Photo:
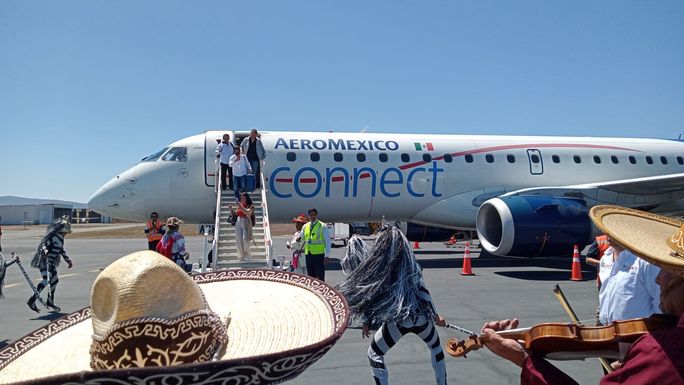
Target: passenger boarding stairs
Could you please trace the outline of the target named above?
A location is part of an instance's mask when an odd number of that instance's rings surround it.
[[[216,269],[255,268],[271,268],[271,238],[268,217],[268,213],[264,189],[248,193],[255,207],[255,216],[256,222],[253,228],[253,239],[250,243],[251,260],[240,261],[237,254],[235,227],[229,223],[230,207],[238,207],[233,190],[227,190],[221,191],[219,188],[220,195],[217,191],[217,219],[215,223],[215,238],[213,255],[217,256],[212,267]],[[263,173],[261,185],[264,186]]]

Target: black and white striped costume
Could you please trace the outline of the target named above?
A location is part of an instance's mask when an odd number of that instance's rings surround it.
[[[429,318],[425,315],[420,315],[416,317],[410,317],[400,322],[392,321],[386,322],[376,331],[368,351],[368,355],[374,378],[376,384],[389,384],[388,377],[388,373],[384,361],[384,355],[398,342],[400,338],[409,333],[413,333],[417,335],[426,343],[431,353],[432,366],[434,371],[436,384],[443,385],[447,384],[446,377],[446,371],[445,358],[434,322],[433,318]],[[423,299],[428,302],[434,307],[428,290],[422,285],[420,289]]]
[[[39,269],[43,280],[38,284],[37,289],[39,294],[49,283],[50,289],[48,294],[47,305],[55,310],[60,311],[59,307],[55,305],[54,301],[56,288],[59,282],[57,269],[62,258],[71,266],[72,264],[71,260],[67,255],[64,249],[64,234],[71,232],[70,225],[67,218],[60,218],[53,223],[48,229],[46,234],[41,241],[31,262],[31,266]],[[38,311],[35,303],[38,298],[35,292],[26,303],[33,311]]]
[[[422,270],[411,250],[409,242],[396,226],[388,226],[381,229],[369,254],[349,275],[346,281],[339,286],[339,290],[344,294],[348,301],[351,313],[350,322],[353,327],[362,325],[377,329],[367,353],[375,383],[384,385],[389,384],[388,372],[384,362],[384,356],[405,334],[412,333],[418,335],[430,349],[436,385],[446,385],[446,368],[444,355],[435,325],[437,315],[435,307],[422,279]]]

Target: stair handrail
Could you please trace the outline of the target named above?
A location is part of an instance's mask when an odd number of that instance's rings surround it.
[[[265,160],[260,160],[260,177],[261,193],[262,215],[262,219],[264,235],[264,242],[266,253],[266,260],[268,268],[272,268],[272,240],[270,230],[270,224],[268,214],[268,208],[267,201],[266,197],[267,189],[265,182],[264,171]]]
[[[215,212],[214,235],[212,243],[212,269],[215,270],[218,264],[218,240],[220,232],[220,214],[222,195],[222,190],[220,185],[221,181],[220,176],[221,169],[220,164],[220,160],[216,158],[215,163],[216,167],[215,178],[215,189],[217,197],[216,202]]]

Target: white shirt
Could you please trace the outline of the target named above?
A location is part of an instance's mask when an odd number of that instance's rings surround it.
[[[226,143],[222,142],[217,145],[217,147],[215,151],[218,156],[219,154],[220,161],[221,163],[228,164],[231,156],[233,155],[234,150],[234,146],[231,142]]]
[[[601,284],[606,281],[610,275],[612,268],[614,264],[613,257],[614,249],[610,246],[604,253],[600,260],[599,265],[599,271],[598,273]]]
[[[237,155],[232,155],[229,159],[229,165],[232,169],[233,173],[233,176],[239,177],[244,176],[249,172],[251,172],[251,167],[250,167],[246,157],[243,153],[238,161]]]
[[[645,317],[648,317],[655,313],[660,313],[660,287],[655,283],[656,276],[660,273],[660,268],[645,261],[626,250],[619,254],[611,270],[610,274],[603,283],[599,295],[599,319],[602,324],[606,325],[614,321]]]

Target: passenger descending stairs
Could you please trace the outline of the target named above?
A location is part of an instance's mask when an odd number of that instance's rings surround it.
[[[230,213],[230,206],[236,207],[237,205],[233,190],[224,190],[221,195],[219,218],[220,223],[218,228],[217,251],[217,269],[244,268],[251,268],[255,267],[264,268],[268,267],[269,252],[266,245],[266,235],[264,229],[264,206],[262,203],[262,196],[260,191],[256,191],[249,194],[255,207],[256,224],[253,227],[253,235],[254,239],[250,244],[251,260],[243,261],[239,260],[237,254],[235,231],[235,226],[230,225],[229,221]]]

